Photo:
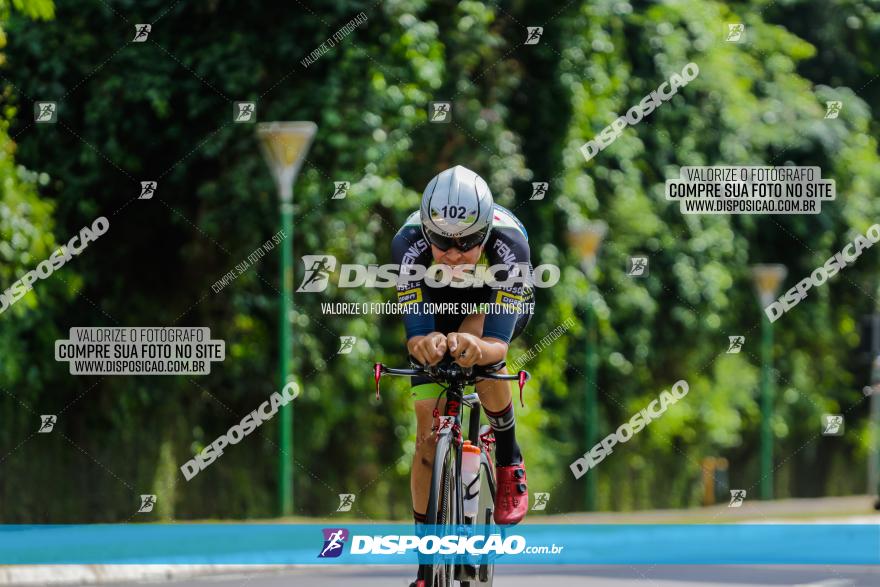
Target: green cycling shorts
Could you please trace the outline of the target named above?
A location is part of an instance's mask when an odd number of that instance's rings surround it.
[[[444,388],[440,384],[432,382],[421,383],[411,387],[411,397],[413,401],[428,400],[436,401]],[[469,385],[465,387],[468,393],[475,391],[473,385]]]

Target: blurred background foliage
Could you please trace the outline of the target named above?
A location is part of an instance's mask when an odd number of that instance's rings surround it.
[[[574,221],[603,218],[609,225],[594,287],[598,312],[600,433],[605,436],[681,377],[690,382],[690,395],[598,467],[600,509],[698,506],[703,457],[727,457],[732,487],[757,487],[760,311],[750,282],[750,263],[785,262],[790,287],[880,217],[876,111],[880,92],[874,48],[880,45],[880,4],[875,0],[573,2],[558,8],[540,3],[394,0],[379,3],[345,0],[308,11],[296,3],[237,3],[230,0],[111,0],[100,2],[2,0],[2,122],[0,126],[0,286],[3,290],[100,214],[110,218],[110,232],[0,316],[0,520],[7,522],[85,522],[130,520],[144,492],[158,494],[157,510],[164,519],[263,517],[275,514],[277,421],[270,421],[188,484],[176,468],[266,399],[277,386],[277,249],[217,294],[210,287],[279,229],[276,195],[250,125],[231,123],[232,101],[256,101],[260,120],[314,120],[320,128],[295,189],[294,255],[332,253],[343,263],[388,263],[391,236],[417,204],[426,181],[443,169],[461,163],[486,177],[499,203],[512,209],[528,228],[534,261],[562,266],[561,283],[538,292],[536,317],[510,351],[515,358],[570,317],[577,324],[525,366],[535,375],[518,418],[532,491],[551,491],[550,513],[582,508],[583,481],[574,481],[567,465],[584,452],[584,302],[590,288],[564,235]],[[304,392],[294,403],[295,501],[297,514],[327,516],[336,510],[339,492],[358,495],[352,515],[374,519],[410,516],[408,472],[415,430],[405,381],[387,382],[380,402],[372,398],[372,361],[404,364],[404,332],[397,316],[324,316],[319,303],[391,301],[393,290],[339,289],[332,283],[325,295],[295,295],[294,370]],[[876,308],[877,253],[872,249],[776,323],[776,497],[864,493],[868,436],[865,366],[856,359],[858,318]],[[172,326],[206,326],[227,344],[227,359],[204,377],[72,377],[53,357],[54,341],[76,326]],[[663,197],[664,179],[677,177],[680,165],[816,165],[837,182],[837,197],[816,216],[685,216]],[[698,78],[587,164],[577,148],[692,60],[701,68]],[[369,20],[306,69],[299,62],[362,10]],[[818,436],[821,414],[826,412],[846,413],[848,434],[836,440]],[[31,110],[36,99],[59,102],[59,123],[35,126]],[[431,101],[453,101],[452,124],[428,124],[424,107]],[[637,281],[625,275],[626,260],[637,252],[650,256],[650,277]],[[40,414],[59,414],[58,434],[35,435]],[[743,43],[725,43],[728,22],[747,25]],[[159,181],[154,199],[135,201],[141,180]],[[131,44],[135,23],[153,23],[148,42]],[[341,334],[360,338],[353,354],[336,355]],[[549,197],[531,202],[531,181],[550,181]],[[727,356],[727,336],[745,334],[744,352]],[[331,200],[333,181],[351,181],[347,199]],[[824,120],[826,100],[843,101],[839,119]],[[539,44],[525,46],[526,26],[544,26]]]

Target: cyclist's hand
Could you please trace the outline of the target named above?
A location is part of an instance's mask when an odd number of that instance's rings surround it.
[[[447,340],[449,351],[455,362],[462,367],[471,367],[479,363],[482,359],[482,349],[480,345],[480,339],[472,334],[457,332],[448,334]]]
[[[447,336],[438,332],[433,332],[421,337],[413,337],[408,345],[409,353],[420,363],[424,365],[436,365],[445,355],[447,348]]]

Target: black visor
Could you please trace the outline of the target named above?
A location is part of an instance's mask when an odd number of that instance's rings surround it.
[[[481,245],[484,241],[488,232],[489,228],[483,230],[472,234],[460,237],[447,237],[423,227],[423,231],[425,236],[429,242],[444,252],[454,247],[463,252],[469,251],[475,247]]]

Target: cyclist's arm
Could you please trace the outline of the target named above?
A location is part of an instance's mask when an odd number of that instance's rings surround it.
[[[499,283],[493,287],[490,301],[491,305],[486,315],[483,330],[483,340],[493,340],[507,345],[510,341],[518,319],[529,312],[525,305],[533,299],[533,287],[529,247],[525,234],[514,228],[505,227],[498,229],[496,234],[487,244],[487,256],[490,266],[506,265],[508,270],[496,272],[496,278]],[[519,276],[510,273],[515,267],[521,269]]]
[[[407,344],[408,353],[421,364],[426,365],[434,365],[444,358],[447,348],[447,336],[439,332],[432,332],[426,335],[417,335],[408,339]]]
[[[459,332],[460,333],[452,333],[456,335],[453,339],[454,344],[450,344],[450,353],[455,357],[460,348],[466,344],[476,346],[479,350],[479,358],[475,364],[480,365],[491,365],[497,363],[506,359],[508,344],[505,342],[496,338],[488,337],[478,337],[472,334]]]
[[[479,337],[470,333],[458,332],[447,335],[437,332],[432,332],[426,335],[416,335],[407,340],[407,351],[421,364],[435,364],[441,360],[448,349],[452,357],[458,357],[457,353],[463,349],[468,351],[473,365],[491,365],[506,359],[509,344],[496,338],[488,337]],[[451,338],[456,344],[452,346],[447,342]],[[458,358],[455,360],[461,364],[462,360]]]
[[[414,337],[422,337],[435,331],[434,315],[427,312],[425,307],[429,300],[429,291],[425,288],[423,279],[413,279],[406,274],[405,268],[414,265],[429,266],[431,256],[430,247],[424,239],[417,225],[406,225],[398,231],[392,241],[392,262],[401,267],[401,273],[398,277],[397,284],[397,303],[405,310],[401,314],[408,340]]]

